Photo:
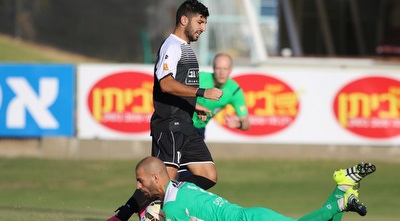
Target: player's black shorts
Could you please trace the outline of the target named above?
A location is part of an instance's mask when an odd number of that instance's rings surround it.
[[[195,133],[190,135],[186,135],[180,132],[174,132],[170,131],[168,132],[152,133],[152,156],[156,157],[163,161],[167,165],[174,166],[179,169],[181,166],[185,166],[189,164],[204,163],[214,163],[210,152],[203,139],[199,134]]]

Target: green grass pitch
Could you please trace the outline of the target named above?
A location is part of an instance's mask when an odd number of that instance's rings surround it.
[[[27,158],[10,159],[6,158],[0,158],[0,220],[15,221],[71,221],[75,220],[90,221],[105,220],[111,216],[114,210],[125,202],[133,192],[135,188],[134,168],[138,160],[51,160]],[[275,160],[267,159],[261,160],[250,159],[246,160],[216,160],[216,164],[219,175],[219,182],[210,190],[233,202],[245,206],[266,206],[288,216],[297,218],[321,206],[334,187],[331,176],[334,169],[345,168],[359,162],[351,161],[309,160]],[[356,214],[346,213],[342,221],[398,221],[400,216],[400,163],[373,162],[377,165],[377,171],[361,182],[360,198],[368,207],[368,215],[362,218]],[[0,60],[8,62],[49,62],[76,63],[88,61],[88,59],[52,51],[20,42],[0,35]],[[130,220],[137,220],[136,215]]]
[[[111,216],[114,210],[125,202],[133,192],[135,188],[134,168],[138,160],[57,160],[26,158],[18,158],[14,159],[0,158],[0,208],[1,220],[15,221],[34,220],[48,221],[61,220],[77,220],[86,221],[105,220]],[[211,190],[232,202],[245,206],[265,206],[291,217],[297,218],[321,206],[334,187],[334,183],[331,177],[334,169],[345,168],[359,162],[351,161],[309,160],[292,160],[250,159],[248,160],[216,160],[216,164],[219,175],[219,182]],[[399,175],[400,163],[373,162],[377,165],[377,171],[364,179],[361,183],[360,198],[368,207],[368,214],[364,218],[352,213],[346,213],[343,221],[356,220],[375,220],[396,221],[400,215],[400,200]],[[137,220],[135,215],[130,220]]]

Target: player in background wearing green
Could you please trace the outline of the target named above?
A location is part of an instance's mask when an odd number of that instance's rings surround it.
[[[230,116],[232,115],[225,116],[225,121],[228,127],[232,128],[236,128],[244,131],[249,129],[250,125],[246,103],[243,91],[238,83],[231,78],[230,78],[233,68],[233,62],[231,56],[224,53],[220,53],[214,56],[213,65],[213,73],[207,72],[200,72],[200,88],[217,88],[221,89],[224,95],[218,100],[211,100],[200,97],[197,98],[197,103],[205,107],[211,111],[211,115],[209,114],[200,116],[195,112],[193,115],[193,124],[198,134],[200,134],[205,140],[205,133],[208,122],[217,114],[228,105],[231,105],[234,109],[237,116]],[[191,174],[184,165],[179,168],[179,177],[185,177]]]
[[[199,84],[201,88],[218,88],[222,90],[223,96],[218,100],[211,100],[200,97],[197,98],[197,103],[205,107],[211,111],[211,114],[203,115],[201,117],[195,112],[192,119],[196,130],[205,140],[205,132],[208,122],[217,114],[228,105],[231,105],[235,110],[237,117],[228,115],[224,117],[228,127],[235,128],[245,131],[249,129],[250,125],[248,117],[248,110],[246,105],[244,93],[239,84],[230,78],[233,68],[233,62],[231,57],[225,53],[220,53],[215,55],[213,61],[213,73],[205,72],[200,72],[199,76],[200,80]],[[188,176],[191,174],[187,169],[186,165],[181,165],[181,166],[178,172],[180,178]]]
[[[197,98],[197,103],[211,110],[212,116],[207,113],[207,118],[201,118],[195,113],[193,117],[194,125],[197,131],[205,139],[205,129],[208,122],[219,112],[228,105],[231,105],[235,110],[237,117],[231,116],[226,116],[225,118],[227,126],[231,128],[236,128],[244,131],[249,129],[250,125],[248,117],[248,111],[245,100],[244,94],[237,82],[230,78],[230,75],[233,69],[232,59],[228,54],[220,53],[214,57],[213,64],[213,73],[200,72],[200,88],[220,88],[223,92],[223,96],[218,100],[211,100],[200,97]]]
[[[146,157],[137,164],[136,169],[136,181],[137,189],[141,191],[146,198],[153,199],[158,198],[163,200],[163,210],[166,215],[166,220],[171,221],[176,221],[205,220],[209,221],[224,220],[232,220],[255,221],[263,220],[280,221],[329,221],[336,215],[348,211],[357,212],[360,216],[365,216],[367,212],[366,207],[358,200],[358,183],[366,176],[374,172],[376,168],[372,163],[361,163],[347,169],[342,169],[334,172],[333,178],[337,185],[333,194],[337,194],[341,197],[331,196],[328,199],[334,199],[320,208],[298,219],[290,218],[264,207],[257,207],[245,208],[229,202],[225,199],[201,188],[190,182],[180,182],[170,179],[164,163],[155,157]]]

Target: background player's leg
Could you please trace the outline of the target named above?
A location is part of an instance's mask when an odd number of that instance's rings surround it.
[[[171,180],[172,179],[177,179],[178,173],[178,169],[176,167],[172,166],[166,165],[166,167],[168,174]]]
[[[213,163],[200,163],[196,164],[190,164],[187,166],[191,173],[190,175],[183,177],[178,180],[183,181],[191,182],[202,188],[206,190],[210,188],[216,184],[217,180],[217,174],[215,166]]]

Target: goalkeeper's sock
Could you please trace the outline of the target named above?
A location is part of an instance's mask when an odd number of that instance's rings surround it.
[[[333,191],[328,198],[324,205],[325,206],[340,199],[343,199],[344,193],[345,195],[345,189],[344,191],[341,189],[349,186],[336,186]],[[334,215],[332,219],[329,221],[341,221],[342,219],[343,213],[339,213],[335,215]]]
[[[191,174],[191,175],[180,178],[179,177],[179,181],[184,181],[193,183],[202,188],[205,190],[206,190],[210,188],[216,184],[216,183],[202,176],[195,175]]]
[[[304,216],[297,220],[300,221],[313,221],[330,220],[336,215],[341,213],[341,211],[340,209],[337,201],[333,201],[324,205],[324,206],[319,209]]]
[[[346,190],[341,190],[343,189],[342,186],[336,186],[333,191],[329,196],[324,205],[329,204],[329,203],[337,200],[343,198],[344,195]],[[343,187],[345,187],[344,185]]]

